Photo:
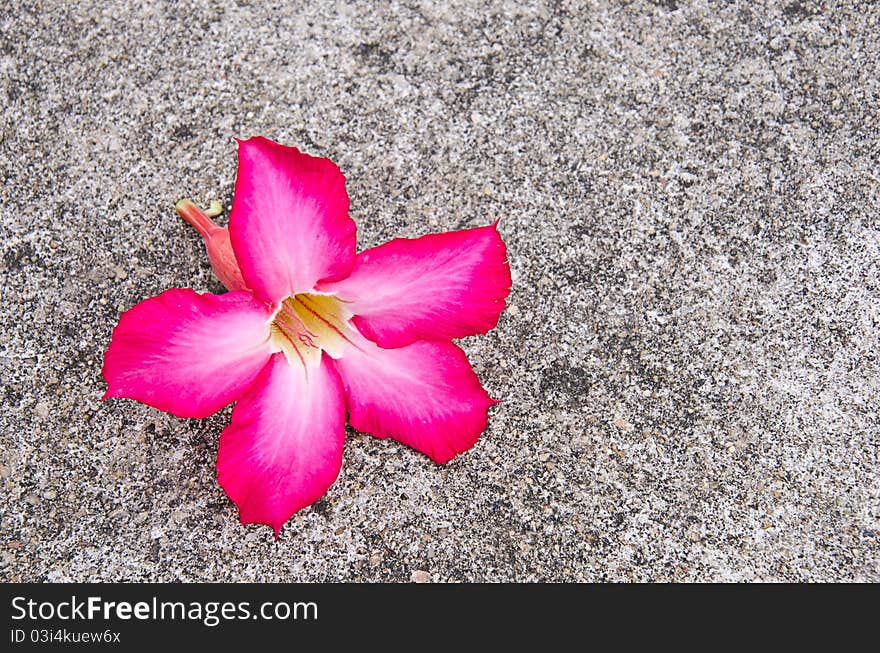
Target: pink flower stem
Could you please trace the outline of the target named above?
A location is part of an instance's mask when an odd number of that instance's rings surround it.
[[[186,199],[182,199],[176,205],[176,209],[179,215],[199,232],[206,239],[217,230],[221,229],[200,207],[190,200]]]
[[[243,289],[247,287],[244,281],[232,248],[228,229],[219,226],[211,218],[218,215],[222,212],[222,205],[216,201],[212,202],[207,212],[203,210],[190,200],[182,199],[176,205],[176,210],[181,217],[196,229],[203,238],[205,242],[209,259],[215,273],[222,283],[231,291]]]

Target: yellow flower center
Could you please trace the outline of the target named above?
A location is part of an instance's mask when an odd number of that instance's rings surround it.
[[[348,321],[351,315],[340,300],[333,295],[299,294],[282,301],[271,325],[271,335],[273,343],[286,355],[290,363],[299,363],[308,368],[320,363],[321,352],[325,351],[334,359],[341,357],[347,340],[346,334],[349,330]]]

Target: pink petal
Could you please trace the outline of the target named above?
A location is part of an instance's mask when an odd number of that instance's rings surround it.
[[[128,397],[183,417],[207,417],[244,393],[271,355],[270,330],[273,309],[242,290],[221,295],[199,294],[189,289],[170,289],[135,306],[122,315],[105,354],[103,372],[108,388],[104,397]]]
[[[349,277],[337,282],[321,284],[320,290],[337,293],[354,315],[354,322],[364,335],[385,347],[400,347],[421,339],[447,340],[485,332],[496,326],[511,285],[511,277],[504,244],[494,224],[487,227],[429,235],[414,239],[397,239],[360,253]]]
[[[245,282],[260,299],[272,302],[312,290],[318,280],[343,278],[354,264],[356,234],[354,222],[348,217],[349,203],[343,174],[330,160],[306,155],[295,148],[283,146],[261,136],[239,142],[239,164],[234,197],[229,220],[229,230],[233,249]]]
[[[402,348],[384,349],[358,335],[351,338],[355,346],[348,345],[343,356],[334,362],[344,385],[350,423],[356,429],[382,438],[391,437],[429,456],[437,463],[444,463],[472,446],[486,427],[488,408],[496,402],[487,395],[462,351],[450,342],[419,341]]]
[[[336,372],[325,360],[307,371],[303,365],[289,363],[283,353],[276,353],[251,388],[234,408],[231,423],[221,434],[217,463],[218,481],[232,500],[238,505],[242,523],[262,523],[274,527],[277,537],[284,522],[295,512],[319,499],[338,476],[342,459],[345,411],[341,385]]]

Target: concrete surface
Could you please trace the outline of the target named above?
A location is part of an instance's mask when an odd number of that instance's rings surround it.
[[[880,504],[878,330],[880,238],[880,7],[877,3],[646,1],[411,3],[5,2],[0,16],[0,272],[2,279],[0,462],[0,580],[297,580],[468,581],[599,580],[880,580]],[[179,419],[131,401],[102,402],[101,356],[120,311],[171,286],[219,291],[197,235],[173,213],[178,198],[231,201],[236,160],[233,137],[258,134],[334,159],[346,173],[361,248],[400,236],[485,224],[500,215],[515,278],[511,304],[494,333],[462,342],[486,387],[506,402],[492,410],[487,432],[476,447],[443,469],[402,446],[351,432],[340,478],[321,502],[290,521],[276,545],[269,527],[244,526],[214,478],[217,441],[230,409],[204,421]]]

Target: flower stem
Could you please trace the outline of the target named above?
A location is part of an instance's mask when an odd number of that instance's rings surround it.
[[[197,230],[205,238],[221,228],[211,220],[208,214],[192,201],[187,199],[182,199],[176,205],[176,209],[179,215]],[[219,203],[213,202],[210,208],[213,215],[218,215],[217,208]]]

